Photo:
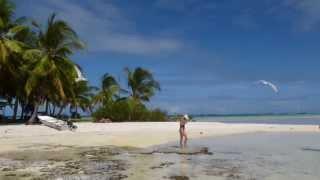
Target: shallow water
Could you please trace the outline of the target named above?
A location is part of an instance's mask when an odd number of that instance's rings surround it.
[[[244,173],[258,179],[320,179],[320,134],[310,133],[292,134],[294,133],[265,133],[263,134],[251,134],[232,136],[219,138],[198,140],[193,142],[193,145],[198,145],[207,144],[212,149],[216,156],[220,156],[226,159],[232,159],[234,163],[237,163],[241,166]]]
[[[213,152],[213,155],[182,155],[172,153],[168,154],[164,153],[157,153],[150,156],[141,155],[136,158],[131,158],[132,167],[127,172],[130,179],[155,179],[184,177],[191,179],[255,179],[276,180],[280,179],[315,180],[319,180],[320,176],[320,134],[302,133],[298,134],[282,133],[260,133],[258,134],[250,134],[193,140],[190,141],[189,148],[202,147],[208,147],[209,151]],[[170,144],[153,147],[155,149],[171,147],[177,144],[175,142]]]
[[[296,115],[238,115],[230,116],[232,115],[220,116],[207,116],[195,117],[192,119],[198,122],[214,122],[233,123],[248,123],[269,124],[290,124],[311,125],[320,125],[320,115],[307,114],[303,114],[303,115],[298,114]]]
[[[145,149],[109,147],[95,147],[89,148],[63,147],[65,150],[49,151],[42,151],[26,150],[18,152],[12,152],[0,155],[0,177],[8,179],[29,179],[33,178],[44,179],[52,178],[53,179],[83,180],[96,179],[128,179],[132,180],[155,179],[174,179],[178,180],[197,179],[222,179],[231,180],[235,179],[290,180],[318,180],[320,176],[320,133],[258,133],[256,134],[247,134],[199,139],[191,139],[187,148],[181,149],[176,146],[177,142],[156,146]]]

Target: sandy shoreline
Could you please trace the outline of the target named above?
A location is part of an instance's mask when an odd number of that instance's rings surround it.
[[[0,143],[1,145],[0,152],[19,150],[26,148],[39,148],[43,145],[51,145],[78,146],[83,147],[112,145],[117,146],[129,146],[142,148],[178,140],[178,123],[174,122],[164,122],[159,123],[155,122],[114,123],[99,124],[87,122],[89,123],[77,123],[78,128],[76,132],[66,131],[59,131],[40,125],[29,126],[23,125],[8,125],[0,126]],[[319,132],[318,127],[313,125],[287,125],[265,124],[229,124],[209,122],[192,122],[187,125],[188,134],[190,139],[213,136],[220,136],[244,133],[265,132],[290,132],[294,133],[299,132]]]

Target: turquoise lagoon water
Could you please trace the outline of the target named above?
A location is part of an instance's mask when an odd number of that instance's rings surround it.
[[[218,116],[195,116],[194,115],[193,120],[200,122],[214,122],[233,123],[250,123],[271,124],[295,124],[316,125],[320,125],[320,115],[314,114],[299,114],[297,115],[230,115],[222,116],[224,115]]]

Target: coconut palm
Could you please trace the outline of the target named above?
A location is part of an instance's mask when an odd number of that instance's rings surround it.
[[[129,87],[131,92],[131,96],[135,99],[142,101],[146,101],[148,102],[153,95],[154,97],[155,91],[156,91],[160,90],[160,86],[158,82],[154,79],[152,73],[147,70],[146,70],[139,67],[132,71],[128,68],[124,68],[127,76],[128,83],[128,87]]]
[[[25,98],[23,88],[21,88],[25,81],[25,75],[26,70],[24,65],[25,63],[22,58],[22,54],[24,49],[32,45],[33,36],[31,31],[27,27],[22,24],[25,18],[21,18],[14,20],[13,16],[15,8],[11,2],[7,0],[0,0],[0,80],[2,86],[0,88],[0,95],[6,98],[9,102],[15,100],[13,111],[14,111],[13,119],[16,119],[17,110],[19,101]]]
[[[33,23],[38,33],[38,44],[36,49],[27,50],[24,54],[24,58],[30,60],[30,73],[26,83],[25,89],[29,98],[33,99],[34,110],[31,117],[28,122],[33,124],[38,111],[39,105],[49,98],[63,101],[69,98],[66,95],[74,97],[73,88],[73,84],[76,83],[77,73],[75,68],[76,64],[71,61],[70,56],[73,54],[74,50],[82,49],[84,45],[79,39],[76,33],[65,21],[57,20],[55,14],[54,14],[49,17],[46,28],[42,29],[37,23]]]
[[[0,0],[0,71],[1,75],[0,77],[4,77],[6,75],[5,71],[12,70],[11,64],[9,60],[9,56],[12,55],[12,52],[21,50],[19,48],[15,48],[11,46],[12,42],[14,42],[13,38],[12,37],[12,33],[10,33],[11,29],[13,25],[12,18],[14,11],[14,7],[12,3],[6,0]],[[4,88],[3,86],[1,89]],[[1,93],[4,94],[4,92]]]
[[[92,100],[94,96],[94,91],[98,90],[97,89],[96,87],[90,86],[89,86],[87,81],[79,81],[75,83],[73,88],[74,88],[73,92],[75,97],[70,100],[71,102],[71,107],[75,108],[75,112],[76,114],[79,106],[84,112],[87,111],[92,112]]]
[[[12,66],[15,64],[9,61],[12,60],[12,55],[21,53],[25,44],[20,41],[16,40],[19,35],[19,34],[24,32],[28,29],[27,28],[19,23],[20,22],[22,18],[17,20],[13,20],[14,9],[15,9],[13,4],[7,0],[0,0],[0,70],[2,71],[6,70],[10,72],[15,72],[15,67]]]
[[[104,105],[106,105],[114,101],[114,100],[119,98],[120,96],[119,97],[120,92],[122,92],[125,90],[122,90],[120,86],[116,80],[113,76],[107,73],[102,76],[102,80],[101,89],[99,93],[94,97],[94,102],[95,104],[100,103]]]

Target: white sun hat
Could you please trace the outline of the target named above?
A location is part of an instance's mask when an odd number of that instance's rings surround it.
[[[183,117],[184,119],[189,120],[191,119],[189,117],[186,113]]]

